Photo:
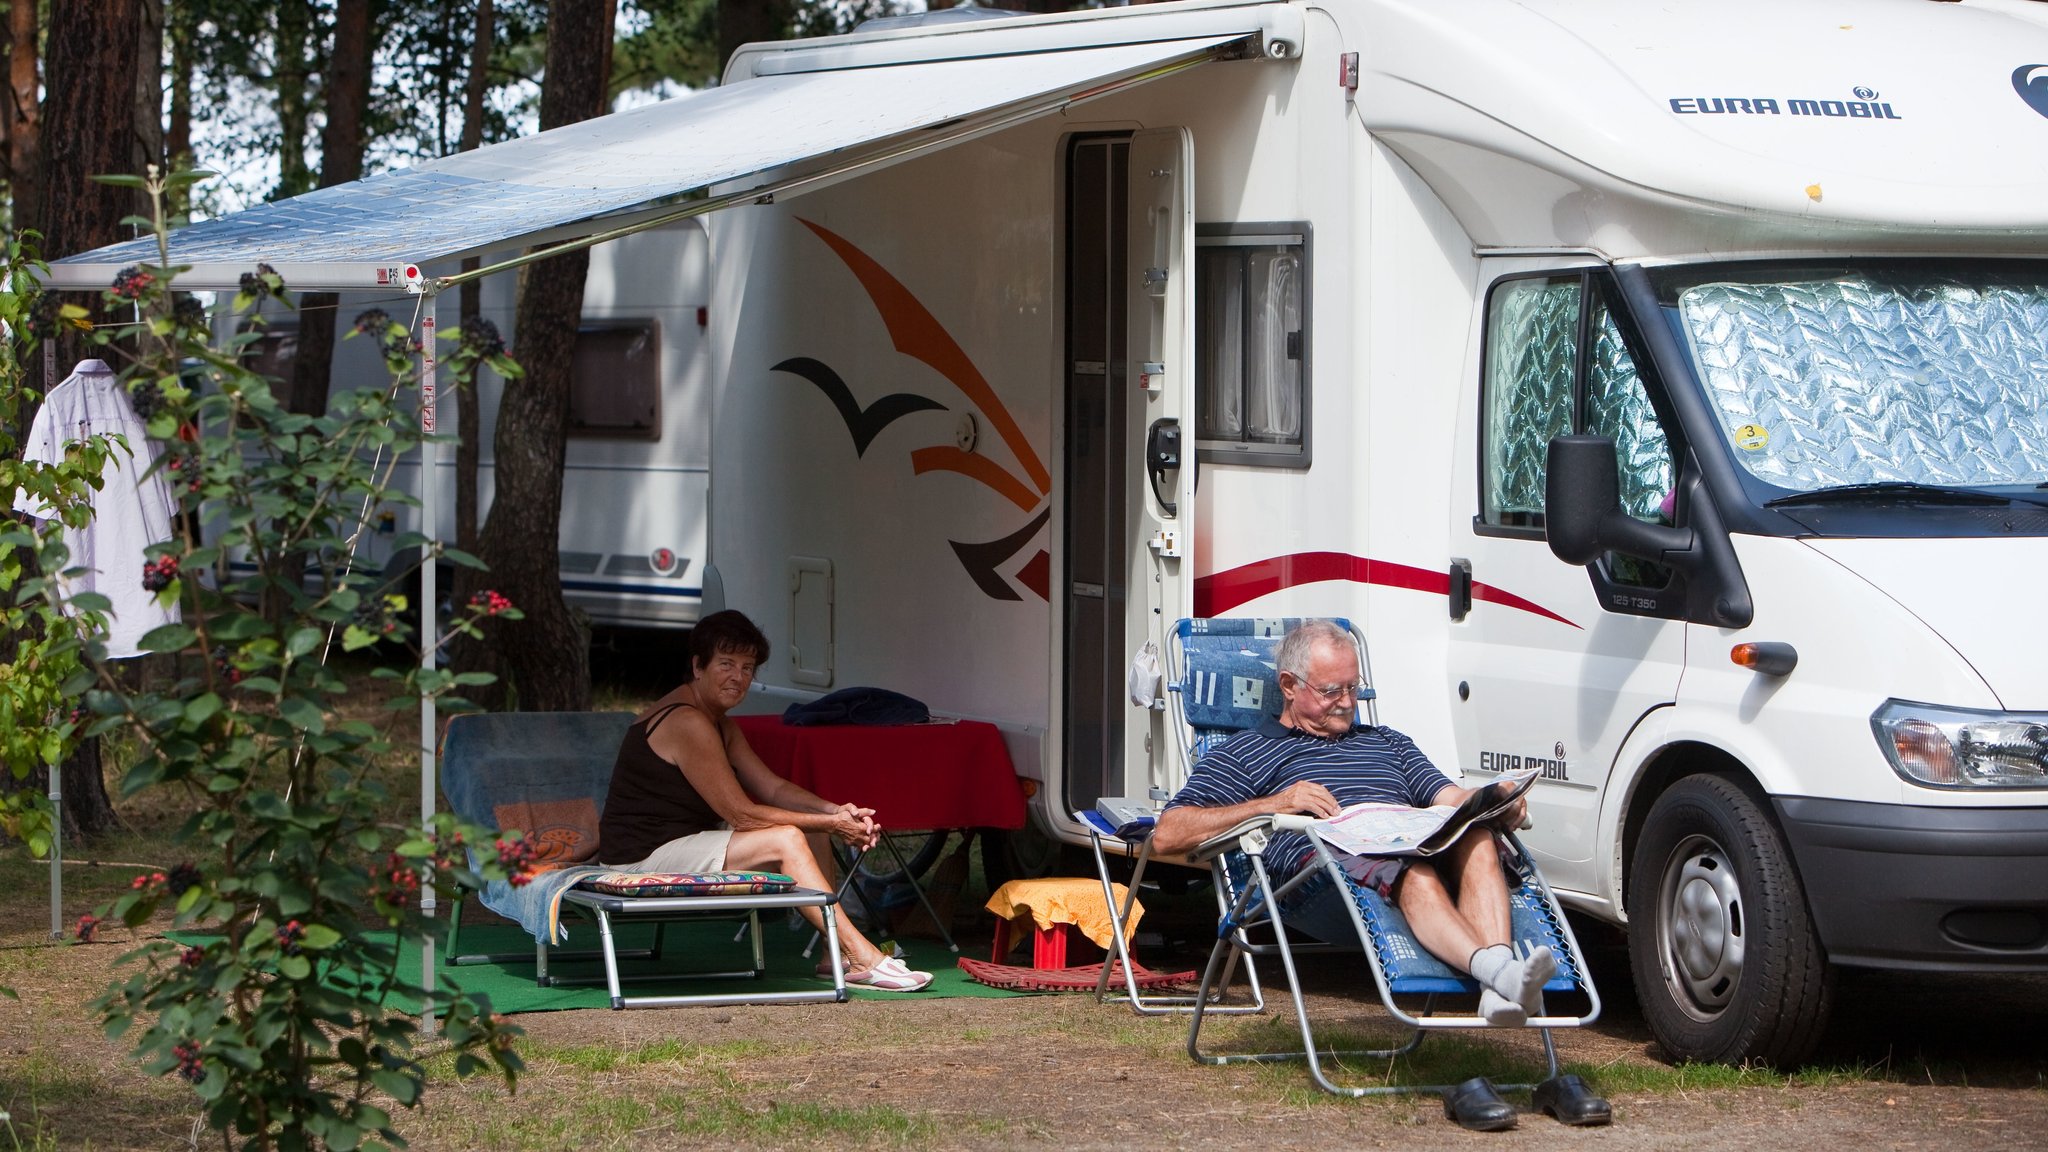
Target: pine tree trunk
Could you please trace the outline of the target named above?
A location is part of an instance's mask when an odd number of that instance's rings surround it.
[[[508,381],[499,405],[494,440],[494,502],[478,543],[489,573],[459,569],[454,584],[457,609],[483,588],[495,588],[525,613],[523,621],[491,621],[484,631],[503,677],[497,692],[472,696],[481,704],[509,689],[522,709],[535,711],[584,710],[589,700],[588,636],[563,602],[557,554],[572,360],[588,263],[587,252],[579,251],[530,265],[523,274],[516,314],[514,355],[525,371],[520,380]],[[545,130],[597,116],[605,106],[613,2],[551,5],[539,127]],[[472,644],[452,650],[454,667],[476,666]]]
[[[81,252],[123,239],[122,217],[139,212],[134,192],[92,182],[93,175],[131,173],[135,162],[135,76],[141,67],[142,0],[96,0],[92,3],[54,4],[48,34],[45,115],[41,137],[45,202],[45,256],[52,259]],[[115,828],[114,814],[99,768],[99,749],[89,741],[64,767],[65,820],[82,835],[89,836]],[[60,372],[76,362],[84,350],[74,342],[59,350]],[[153,74],[158,62],[149,60],[146,65]]]
[[[364,125],[369,97],[372,44],[370,0],[337,0],[333,44],[325,79],[327,120],[323,133],[320,187],[330,187],[361,178],[366,138]],[[300,325],[293,367],[292,410],[314,416],[325,414],[330,391],[339,294],[328,292],[308,292],[299,297]]]
[[[480,463],[480,406],[475,379],[458,398],[455,515],[457,548],[474,553],[477,548],[479,504],[478,480]],[[489,87],[488,67],[495,35],[495,13],[493,0],[478,0],[471,56],[465,81],[464,120],[460,149],[465,152],[481,147],[486,98]],[[480,283],[471,279],[459,287],[460,319],[465,326],[480,316]],[[462,266],[465,273],[478,267],[477,257],[466,258]]]
[[[35,0],[12,0],[9,10],[9,74],[2,112],[7,118],[7,169],[12,201],[12,220],[15,231],[43,228],[41,188],[43,178],[40,151],[41,110],[38,101],[40,82],[38,66],[38,5]]]
[[[717,13],[718,46],[721,71],[730,61],[734,51],[746,43],[779,39],[788,35],[793,13],[790,0],[718,0]]]

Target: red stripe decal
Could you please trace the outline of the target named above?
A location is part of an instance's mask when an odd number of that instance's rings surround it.
[[[1286,588],[1327,581],[1341,580],[1448,596],[1449,573],[1335,552],[1309,552],[1270,558],[1195,579],[1194,612],[1201,617],[1219,616],[1258,598]],[[1473,599],[1524,611],[1579,629],[1580,625],[1510,592],[1474,581]]]

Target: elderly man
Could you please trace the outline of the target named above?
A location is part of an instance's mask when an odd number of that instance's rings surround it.
[[[1368,801],[1416,806],[1457,805],[1470,794],[1438,770],[1407,737],[1392,729],[1357,723],[1361,672],[1350,634],[1328,620],[1305,622],[1285,637],[1276,651],[1279,685],[1285,704],[1280,716],[1229,740],[1206,755],[1157,821],[1151,844],[1160,857],[1182,853],[1248,819],[1273,813],[1334,817],[1346,805]],[[1510,944],[1510,905],[1505,871],[1494,835],[1469,834],[1435,857],[1350,857],[1341,862],[1351,875],[1400,907],[1420,944],[1448,965],[1472,975],[1481,984],[1480,1012],[1492,1025],[1518,1026],[1540,1011],[1542,985],[1556,972],[1556,959],[1544,945],[1518,957]],[[1326,890],[1289,914],[1289,924],[1327,940],[1350,939],[1352,930],[1339,893]],[[1274,835],[1265,856],[1278,877],[1289,876],[1311,862],[1313,850],[1301,832]],[[1511,1127],[1513,1111],[1487,1085],[1481,1099],[1451,1113],[1467,1127]],[[1524,821],[1525,805],[1520,799],[1498,819],[1510,829]],[[1595,1098],[1599,1119],[1559,1117],[1579,1123],[1604,1122],[1606,1105]]]

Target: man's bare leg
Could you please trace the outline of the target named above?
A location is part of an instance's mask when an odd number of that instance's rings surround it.
[[[1542,946],[1525,959],[1516,957],[1510,944],[1511,920],[1504,874],[1491,836],[1472,836],[1456,844],[1443,861],[1453,868],[1458,890],[1455,899],[1434,862],[1414,862],[1396,884],[1394,897],[1420,944],[1444,962],[1470,974],[1483,985],[1479,1013],[1496,1026],[1519,1026],[1540,1010],[1541,987],[1555,971],[1555,960]]]

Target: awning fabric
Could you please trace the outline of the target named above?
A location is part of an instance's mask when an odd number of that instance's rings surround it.
[[[746,199],[824,173],[878,165],[1120,89],[1209,56],[1236,36],[1203,38],[767,76],[599,118],[197,223],[171,234],[171,263],[192,269],[178,276],[181,288],[232,288],[259,261],[271,264],[295,290],[405,287],[424,263],[602,231],[623,222],[619,214],[670,205],[717,185],[776,175],[739,188]],[[104,289],[122,267],[159,261],[155,240],[144,237],[52,262],[48,283],[66,289]]]

